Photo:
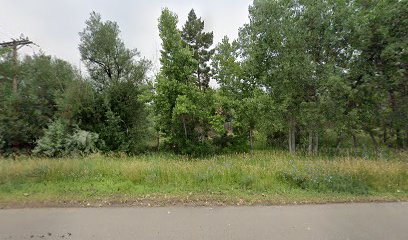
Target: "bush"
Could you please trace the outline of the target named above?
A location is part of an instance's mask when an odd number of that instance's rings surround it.
[[[176,140],[172,140],[165,142],[164,147],[165,150],[172,151],[178,154],[191,156],[192,157],[202,157],[209,156],[213,155],[217,153],[217,147],[212,144],[212,141],[208,140],[200,141],[193,141],[189,139],[188,140],[182,139],[175,139]]]
[[[277,132],[272,132],[267,134],[266,138],[267,144],[270,147],[286,147],[287,136],[286,136],[285,132],[279,131],[275,131]]]
[[[235,136],[227,135],[225,134],[224,136],[218,137],[214,139],[214,145],[217,146],[221,153],[234,153],[247,152],[249,151],[249,147],[247,139],[247,137],[243,135],[239,135]]]
[[[103,150],[107,152],[114,151],[125,152],[129,152],[130,145],[129,147],[128,131],[124,131],[122,126],[124,122],[119,115],[110,110],[106,111],[106,120],[103,126],[100,130],[101,138],[105,142],[105,146]]]
[[[192,142],[188,142],[182,150],[181,153],[195,157],[201,157],[210,156],[215,154],[217,150],[215,146],[210,143],[212,142],[207,140],[205,141],[193,143]]]
[[[66,155],[66,149],[68,138],[68,130],[65,124],[62,121],[59,120],[52,122],[44,132],[44,136],[39,139],[35,148],[33,151],[34,154],[38,154],[43,155],[50,157],[60,157]]]
[[[98,151],[102,144],[102,143],[99,139],[99,135],[96,133],[85,131],[80,129],[76,129],[76,130],[72,135],[68,137],[67,145],[67,149],[68,153],[73,154],[87,154],[94,153]]]
[[[87,154],[97,152],[101,143],[98,134],[90,132],[85,131],[77,128],[71,135],[69,127],[60,120],[55,120],[57,121],[52,122],[44,132],[44,136],[37,140],[37,144],[33,152],[34,154],[43,155],[50,157],[60,157],[68,155],[79,154]]]

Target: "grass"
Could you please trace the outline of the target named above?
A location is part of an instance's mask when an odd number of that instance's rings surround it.
[[[133,157],[116,155],[116,156],[93,155],[81,158],[67,158],[55,159],[23,157],[16,160],[0,159],[0,206],[5,207],[54,205],[59,206],[66,204],[70,205],[99,204],[106,205],[113,204],[158,205],[181,204],[203,205],[226,204],[265,204],[310,203],[363,201],[408,201],[408,154],[403,152],[389,157],[374,158],[292,155],[282,151],[257,151],[253,154],[240,154],[224,155],[201,159],[191,159],[187,157],[165,154],[150,154]]]

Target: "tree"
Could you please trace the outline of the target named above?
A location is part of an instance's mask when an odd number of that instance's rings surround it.
[[[80,33],[81,41],[79,45],[80,53],[90,75],[91,81],[95,92],[89,91],[92,97],[94,102],[87,102],[90,112],[82,111],[78,117],[84,120],[82,124],[83,129],[101,133],[101,138],[107,142],[105,151],[116,151],[135,152],[140,151],[146,132],[147,127],[145,103],[142,98],[143,93],[147,80],[146,74],[150,66],[150,62],[144,59],[136,59],[139,55],[136,49],[127,49],[120,37],[120,32],[119,27],[116,22],[108,21],[103,22],[99,14],[92,12],[89,19],[87,20],[85,29]],[[110,135],[122,136],[119,142],[110,138]],[[105,131],[115,129],[115,133]],[[89,98],[82,100],[87,101]]]
[[[99,89],[103,89],[113,83],[128,78],[132,75],[135,63],[134,58],[139,55],[136,49],[131,50],[126,48],[125,45],[119,36],[120,32],[119,27],[116,22],[109,21],[103,22],[99,13],[92,12],[89,19],[86,22],[86,27],[80,34],[80,39],[79,50],[82,58],[95,85]]]
[[[249,55],[252,60],[258,81],[264,86],[274,100],[281,116],[285,119],[288,132],[288,143],[290,152],[296,152],[296,133],[299,128],[301,121],[301,103],[305,101],[309,96],[309,92],[305,90],[308,84],[313,81],[313,71],[314,65],[311,57],[308,51],[303,27],[300,23],[301,16],[303,8],[299,1],[283,0],[281,1],[254,1],[254,3],[250,8],[250,22],[247,27],[250,34],[250,45],[247,50]]]
[[[36,139],[43,135],[43,130],[54,117],[57,110],[57,103],[58,99],[65,90],[74,80],[76,76],[74,70],[70,64],[60,59],[54,59],[42,54],[31,57],[26,57],[20,64],[20,86],[17,93],[11,93],[11,84],[7,85],[1,90],[8,94],[0,98],[2,111],[0,111],[0,134],[5,142],[4,149],[7,152],[22,150],[29,151],[34,147]]]
[[[196,64],[189,49],[183,43],[180,32],[177,28],[178,16],[167,9],[163,9],[159,21],[159,30],[162,41],[162,48],[160,61],[162,65],[157,80],[155,102],[155,107],[158,120],[159,129],[172,139],[169,141],[175,141],[175,138],[179,138],[174,125],[178,122],[177,120],[173,121],[174,111],[178,99],[180,95],[184,95],[188,92],[190,87],[194,88],[195,87],[191,80],[191,76]],[[186,117],[183,122],[184,127],[182,136],[186,139]]]
[[[339,101],[349,96],[350,92],[335,93],[338,96],[330,96],[334,89],[346,91],[350,90],[346,72],[350,72],[350,63],[354,53],[351,44],[352,21],[354,12],[353,4],[346,0],[338,0],[317,2],[305,0],[304,1],[286,0],[273,1],[255,0],[250,9],[250,23],[241,29],[250,37],[243,38],[247,43],[243,51],[247,60],[252,66],[253,78],[269,93],[274,104],[270,109],[274,114],[275,120],[284,119],[288,133],[289,152],[294,152],[302,134],[308,133],[308,149],[310,153],[316,153],[319,145],[319,136],[329,127],[334,128],[338,133],[348,127],[356,127],[354,123],[347,121],[347,117],[341,117],[341,122],[336,120],[342,127],[338,129],[333,124],[333,115],[338,116],[356,113],[346,105],[351,105],[346,101],[340,101],[343,105],[338,107],[335,112],[328,107],[335,98]],[[341,87],[335,80],[343,82]]]
[[[187,21],[183,27],[182,34],[182,38],[185,42],[190,48],[193,52],[193,56],[197,63],[194,72],[194,76],[196,77],[197,85],[203,90],[208,89],[211,76],[211,69],[209,65],[209,61],[214,52],[214,49],[210,49],[213,43],[213,32],[204,32],[204,21],[197,17],[193,9],[189,12]]]
[[[183,45],[180,32],[177,28],[178,17],[167,9],[164,9],[159,19],[159,26],[160,36],[162,40],[162,48],[160,61],[162,65],[159,73],[157,77],[155,104],[157,115],[159,115],[159,122],[160,128],[165,134],[170,134],[172,125],[171,121],[177,97],[186,92],[191,84],[191,75],[196,64],[189,49]]]
[[[252,65],[248,58],[242,54],[242,49],[246,47],[245,44],[246,34],[245,29],[241,29],[240,34],[240,38],[230,43],[228,37],[224,37],[221,43],[217,45],[215,54],[212,60],[215,78],[220,85],[219,94],[228,100],[227,107],[224,102],[223,112],[228,123],[232,124],[232,128],[235,129],[234,134],[238,135],[243,134],[243,136],[238,136],[249,140],[251,151],[254,147],[254,132],[260,120],[262,110],[262,97],[263,93],[257,85],[253,76],[253,72]],[[242,133],[238,132],[241,127]]]
[[[338,126],[343,124],[342,118],[328,120],[329,115],[327,113],[334,110],[325,108],[326,104],[324,101],[330,99],[329,93],[333,93],[332,88],[340,90],[338,83],[334,82],[333,80],[345,82],[345,74],[349,69],[349,64],[353,51],[350,45],[350,34],[353,11],[352,5],[346,0],[323,1],[319,2],[306,0],[301,2],[298,21],[299,27],[303,31],[297,34],[302,36],[306,52],[311,60],[311,79],[305,84],[304,89],[307,93],[301,104],[301,109],[300,114],[302,127],[309,136],[309,144],[308,149],[309,153],[317,153],[319,142],[319,138],[329,126],[333,127],[332,121],[335,120]],[[336,132],[344,131],[335,128]],[[338,106],[336,110],[340,109],[344,106]],[[349,94],[344,92],[338,93],[335,94]],[[342,91],[348,88],[341,88]]]
[[[196,69],[197,63],[189,46],[185,44],[177,27],[177,15],[166,9],[164,9],[159,19],[159,30],[162,41],[162,47],[160,60],[162,65],[157,78],[155,101],[155,110],[157,118],[158,129],[164,133],[171,148],[177,152],[191,154],[205,154],[211,144],[208,135],[210,125],[209,120],[213,110],[213,104],[212,91],[203,92],[195,83],[193,73]]]
[[[359,10],[355,20],[359,28],[356,29],[353,42],[352,43],[355,50],[356,57],[353,62],[352,81],[355,82],[355,88],[359,92],[361,107],[361,120],[364,130],[369,133],[373,141],[374,145],[377,145],[376,134],[382,124],[383,140],[387,144],[389,135],[394,135],[395,139],[395,146],[401,148],[404,146],[403,139],[403,131],[407,129],[406,119],[408,115],[407,108],[408,91],[407,74],[408,55],[406,50],[408,46],[408,38],[407,17],[408,5],[407,1],[388,0],[386,1],[375,1],[369,2],[359,1],[355,4],[357,9]]]

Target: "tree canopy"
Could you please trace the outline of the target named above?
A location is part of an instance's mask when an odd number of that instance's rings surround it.
[[[374,0],[370,1],[332,0],[323,1],[301,0],[254,0],[249,7],[249,22],[240,28],[236,40],[226,36],[218,43],[214,43],[214,32],[206,30],[205,19],[197,15],[193,8],[188,14],[186,22],[179,24],[178,15],[167,8],[163,8],[157,24],[161,41],[160,70],[154,77],[149,77],[150,61],[140,56],[137,49],[129,49],[121,38],[119,26],[115,21],[103,20],[99,13],[92,12],[80,34],[79,53],[87,71],[82,73],[66,61],[41,53],[14,61],[11,49],[0,48],[0,152],[4,154],[31,153],[56,157],[68,154],[85,154],[98,151],[135,154],[156,149],[191,155],[201,155],[252,150],[256,148],[284,148],[292,152],[303,151],[313,155],[322,151],[339,153],[344,149],[371,149],[378,152],[384,149],[402,149],[408,147],[408,2],[396,0]],[[18,90],[13,92],[12,79],[16,75],[19,79]]]

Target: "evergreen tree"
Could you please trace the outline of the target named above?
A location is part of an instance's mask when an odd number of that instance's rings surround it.
[[[156,115],[158,116],[158,127],[166,136],[171,148],[177,152],[192,154],[198,154],[199,150],[208,143],[208,120],[212,110],[212,100],[211,92],[201,92],[193,80],[193,73],[197,65],[197,61],[193,58],[193,54],[183,41],[180,32],[177,28],[177,24],[178,20],[176,15],[167,9],[164,9],[159,19],[159,26],[160,36],[162,40],[161,61],[162,65],[161,70],[157,78],[155,102]]]
[[[193,58],[197,61],[194,73],[195,78],[196,76],[197,84],[202,91],[208,88],[211,77],[211,69],[209,63],[209,61],[214,52],[214,49],[210,49],[213,43],[213,32],[204,32],[204,21],[197,17],[193,9],[189,12],[187,21],[183,27],[182,34],[182,38],[184,41],[190,48],[193,52]]]

